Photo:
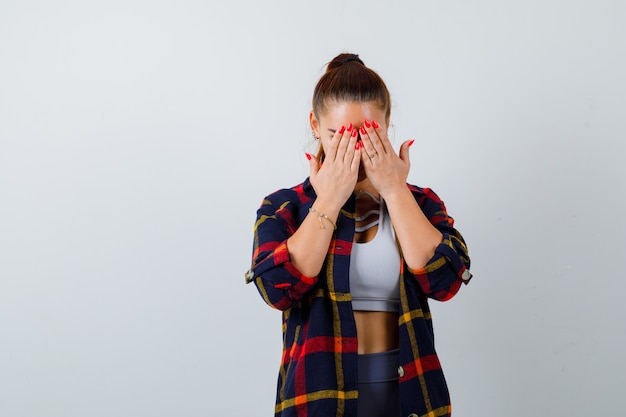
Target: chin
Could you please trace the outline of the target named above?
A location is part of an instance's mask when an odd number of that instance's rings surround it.
[[[366,179],[367,177],[365,171],[361,166],[359,169],[358,175],[357,182],[360,182]]]

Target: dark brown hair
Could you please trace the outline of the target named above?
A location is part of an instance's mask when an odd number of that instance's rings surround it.
[[[318,82],[315,88],[312,101],[313,109],[317,118],[327,112],[327,103],[344,101],[355,102],[377,101],[386,118],[389,119],[391,109],[390,94],[382,78],[374,71],[366,66],[357,54],[343,53],[335,57],[327,66],[326,71]]]
[[[335,57],[327,66],[326,71],[319,80],[314,90],[312,102],[313,111],[317,120],[328,111],[328,104],[335,102],[362,102],[373,101],[378,103],[379,107],[385,114],[386,123],[389,119],[391,110],[391,101],[389,92],[382,78],[374,71],[366,66],[357,54],[343,53]],[[323,161],[325,155],[320,141],[317,157],[319,161]]]

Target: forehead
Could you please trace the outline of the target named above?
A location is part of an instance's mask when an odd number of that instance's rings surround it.
[[[325,114],[320,116],[320,122],[327,125],[334,126],[344,125],[350,123],[354,125],[360,126],[364,119],[371,120],[375,120],[381,122],[385,122],[385,114],[376,101],[360,102],[353,102],[341,101],[327,103]]]

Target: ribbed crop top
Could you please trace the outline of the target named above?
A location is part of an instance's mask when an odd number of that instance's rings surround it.
[[[354,243],[352,247],[349,276],[353,310],[399,312],[399,293],[400,255],[390,218],[385,207],[384,201],[381,201],[378,219],[356,231],[363,231],[378,224],[378,229],[373,239],[365,243]]]

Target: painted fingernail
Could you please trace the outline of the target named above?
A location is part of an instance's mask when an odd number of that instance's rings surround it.
[[[357,129],[356,128],[352,130],[351,135],[352,137],[356,137],[358,133]]]
[[[372,122],[373,127],[376,129],[380,127],[378,123],[374,120]]]
[[[370,128],[371,126],[371,125],[367,119],[365,119],[364,122],[364,124],[366,128]]]
[[[362,142],[358,141],[355,145],[355,150],[359,150],[361,148]]]
[[[311,160],[312,156],[308,153],[305,153],[306,156],[308,160]]]
[[[360,131],[361,135],[366,135],[367,133],[364,127],[362,126],[361,125]]]
[[[414,139],[413,139],[409,141],[408,146],[408,147],[412,146],[415,141]]]
[[[341,134],[343,134],[345,131],[345,126],[342,125],[341,128],[340,128],[338,133]]]
[[[352,123],[349,123],[348,127],[347,128],[347,129],[349,132],[352,131],[353,127]]]

